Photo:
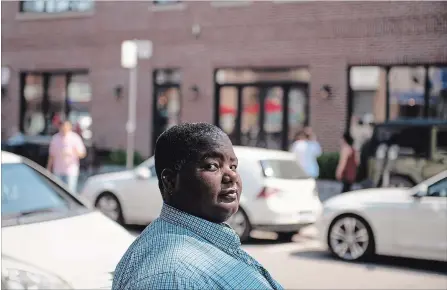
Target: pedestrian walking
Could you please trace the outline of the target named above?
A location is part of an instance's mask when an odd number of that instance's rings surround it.
[[[74,193],[76,192],[79,175],[80,160],[86,156],[86,148],[80,136],[72,131],[72,127],[70,121],[61,121],[59,128],[59,132],[55,134],[52,138],[49,149],[49,156],[47,165],[47,169],[52,172],[68,185],[69,190]]]
[[[309,177],[318,178],[319,174],[319,167],[317,159],[322,153],[321,147],[315,135],[310,127],[307,127],[297,133],[296,140],[292,145],[290,151],[294,153],[296,157],[297,161],[300,166],[306,173]]]
[[[224,222],[238,211],[242,185],[237,169],[238,161],[229,138],[222,130],[213,125],[205,123],[184,123],[172,127],[161,134],[156,143],[155,154],[155,166],[159,187],[164,201],[160,216],[147,227],[130,247],[116,267],[112,289],[116,290],[133,289],[282,289],[263,266],[243,250],[238,236],[232,228]]]
[[[341,141],[341,145],[340,156],[338,164],[336,171],[336,176],[337,180],[341,181],[343,185],[342,189],[342,193],[350,191],[352,186],[356,179],[357,167],[357,161],[356,152],[353,146],[354,141],[351,135],[347,132],[343,134]]]

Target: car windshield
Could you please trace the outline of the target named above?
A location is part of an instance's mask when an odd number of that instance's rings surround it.
[[[1,201],[2,219],[10,217],[19,217],[48,212],[69,213],[76,209],[81,209],[84,207],[60,187],[53,183],[47,178],[31,167],[23,163],[16,163],[12,164],[2,164],[2,180],[1,184],[2,188],[1,197]]]
[[[276,159],[278,160],[271,159],[267,160],[262,160],[260,161],[263,171],[264,176],[268,178],[287,179],[299,179],[308,178],[307,174],[304,171],[297,163],[295,160],[284,160]]]
[[[422,157],[428,155],[431,127],[427,126],[385,126],[377,126],[373,138],[377,147],[380,143],[384,143],[390,146],[394,144],[399,145],[399,151],[400,155],[415,156],[420,156]],[[427,141],[422,143],[421,140]],[[414,136],[418,136],[418,138],[414,138]]]

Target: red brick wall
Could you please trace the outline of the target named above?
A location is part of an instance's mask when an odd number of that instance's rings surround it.
[[[311,72],[310,95],[310,120],[326,151],[338,150],[338,139],[345,125],[346,111],[347,77],[346,68],[350,64],[447,63],[447,2],[323,2],[283,3],[257,2],[246,6],[230,7],[214,7],[208,2],[185,2],[185,8],[180,10],[156,11],[150,10],[148,2],[109,2],[97,1],[93,15],[76,18],[61,18],[30,20],[18,19],[18,2],[2,2],[2,65],[9,65],[13,71],[10,89],[10,102],[3,103],[4,127],[18,126],[19,112],[19,93],[18,72],[23,69],[31,70],[85,68],[90,69],[93,95],[92,110],[94,137],[100,146],[124,148],[126,143],[125,125],[127,116],[127,97],[117,103],[113,96],[113,88],[121,83],[127,93],[128,72],[120,67],[120,44],[122,40],[134,38],[151,39],[154,43],[153,59],[141,61],[139,79],[137,149],[148,155],[152,134],[152,69],[173,67],[181,68],[183,73],[182,94],[183,99],[181,115],[183,121],[213,121],[213,107],[214,101],[213,72],[215,68],[226,67],[308,66]],[[328,100],[320,99],[318,92],[323,84],[332,85],[335,98]],[[202,95],[198,101],[191,101],[192,95],[188,88],[194,84],[198,85]],[[192,24],[200,24],[202,29],[200,37],[196,39],[191,32]]]

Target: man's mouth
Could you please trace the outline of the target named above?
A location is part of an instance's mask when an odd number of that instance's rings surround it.
[[[234,188],[229,188],[231,189],[226,189],[221,191],[218,196],[221,201],[227,203],[233,202],[233,201],[237,200],[238,194],[238,190]]]

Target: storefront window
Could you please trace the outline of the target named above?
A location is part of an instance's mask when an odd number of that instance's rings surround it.
[[[303,126],[307,124],[308,119],[306,106],[308,105],[306,96],[306,92],[302,88],[296,87],[291,87],[289,91],[289,107],[288,105],[289,112],[289,116],[288,120],[289,124],[289,134],[288,136],[289,144],[292,144],[295,140],[295,135]]]
[[[354,146],[359,150],[366,140],[370,138],[372,134],[372,124],[376,122],[383,122],[386,118],[386,72],[383,68],[375,66],[362,66],[360,67],[352,67],[350,73],[350,84],[352,92],[352,116],[350,122],[350,131],[354,139]]]
[[[217,124],[234,139],[233,144],[247,146],[260,147],[272,149],[287,150],[292,142],[297,131],[308,123],[308,84],[310,80],[310,74],[307,68],[262,68],[252,69],[237,68],[231,69],[227,68],[216,70],[215,83],[217,90],[217,100],[219,107],[217,114]],[[241,114],[240,121],[237,116],[239,110]]]
[[[68,106],[70,107],[70,111],[68,115],[68,118],[70,121],[81,134],[84,139],[88,140],[92,138],[92,128],[91,130],[92,120],[90,112],[91,110],[91,104],[92,96],[90,82],[87,74],[77,74],[71,76],[68,86]]]
[[[306,83],[310,82],[310,74],[308,68],[288,68],[284,69],[219,69],[216,74],[216,82],[219,84],[227,84],[236,83],[241,84],[255,82],[261,82],[265,81],[269,82],[282,81],[294,81]]]
[[[171,0],[157,0],[152,2],[154,3],[152,4],[157,5],[169,5],[181,3],[183,1]]]
[[[81,12],[93,10],[94,0],[26,0],[24,1],[20,1],[20,12],[24,13],[28,12],[39,13],[51,13],[74,12]]]
[[[402,118],[420,118],[424,117],[424,107],[425,101],[424,97],[425,69],[422,65],[418,67],[393,67],[390,69],[389,76],[390,100],[389,99],[390,120]]]
[[[21,130],[27,135],[51,135],[57,132],[58,128],[58,124],[60,120],[67,119],[72,122],[74,130],[78,132],[84,139],[90,139],[92,134],[90,130],[91,125],[90,108],[91,96],[90,85],[87,73],[71,73],[73,72],[59,73],[43,72],[41,73],[22,73],[24,82],[22,85],[23,89],[21,118]]]
[[[25,77],[24,92],[24,103],[25,110],[23,118],[23,130],[25,134],[30,135],[37,135],[43,133],[45,129],[45,117],[43,111],[44,92],[43,81],[43,76],[38,74],[29,74]]]
[[[238,99],[238,95],[237,88],[233,87],[221,87],[220,90],[220,105],[219,112],[220,116],[219,123],[219,127],[226,133],[231,137],[234,131],[236,124],[237,111]]]
[[[447,120],[447,66],[445,67],[430,67],[429,70],[430,92],[429,115],[431,117]]]
[[[392,66],[388,67],[368,66],[350,67],[350,131],[354,138],[356,147],[360,148],[364,141],[370,138],[372,131],[371,124],[391,120],[410,118],[434,118],[447,120],[447,66],[435,66],[419,65],[417,66]]]
[[[66,119],[66,94],[67,82],[66,75],[61,74],[59,75],[50,75],[49,78],[48,101],[48,111],[45,120],[49,135],[50,134],[55,134],[58,130],[58,126],[57,122],[54,122],[55,118]]]
[[[181,71],[177,69],[162,69],[154,71],[154,117],[153,140],[153,146],[156,140],[161,133],[180,122],[181,95],[180,88],[182,77]]]

